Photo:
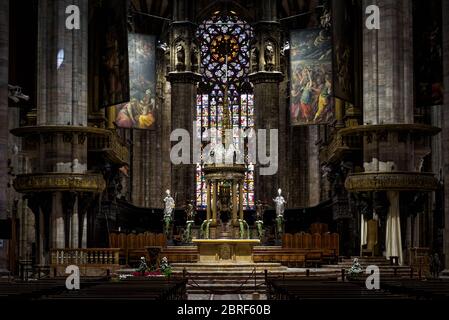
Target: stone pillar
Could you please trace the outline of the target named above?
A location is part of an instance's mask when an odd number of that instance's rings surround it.
[[[172,130],[179,129],[183,129],[188,131],[192,138],[194,133],[193,122],[196,118],[195,111],[197,88],[197,84],[200,79],[200,75],[190,72],[172,72],[167,76],[171,84],[172,118]],[[188,164],[172,164],[171,170],[172,174],[171,189],[176,196],[178,203],[185,203],[189,200],[194,199],[195,195],[195,173],[196,165],[192,163]],[[193,161],[191,156],[191,162]]]
[[[266,149],[268,154],[270,149],[269,146],[269,129],[279,129],[279,115],[278,111],[279,105],[279,90],[278,86],[283,74],[276,72],[258,72],[258,73],[250,75],[250,79],[254,86],[255,123],[255,129],[266,129],[267,131]],[[260,175],[260,165],[258,162],[255,166],[255,193],[256,199],[266,202],[268,201],[280,186],[278,184],[278,173],[271,175]],[[279,152],[278,148],[275,152]]]
[[[86,139],[76,132],[76,127],[87,127],[87,98],[88,44],[88,0],[43,0],[38,2],[38,15],[37,112],[37,125],[44,130],[50,126],[56,129],[48,134],[42,134],[39,143],[39,153],[40,157],[36,172],[41,173],[72,173],[85,174],[87,169],[87,144]],[[51,199],[49,225],[50,248],[63,248],[72,246],[77,247],[78,232],[77,201],[71,201],[69,205],[65,200],[70,190],[52,193]],[[66,8],[70,5],[76,5],[80,12],[80,29],[70,30],[66,28]],[[41,230],[49,227],[40,224]],[[62,127],[70,130],[58,130]],[[47,251],[39,254],[48,255]],[[40,222],[45,224],[45,218]],[[43,245],[40,250],[45,250]]]
[[[71,228],[70,233],[70,247],[73,248],[78,248],[79,246],[79,221],[78,202],[78,198],[79,197],[75,196],[72,215],[71,220],[71,225],[70,223]]]
[[[42,125],[58,125],[87,126],[87,48],[87,30],[88,26],[87,22],[88,0],[64,0],[60,1],[52,0],[38,1],[38,107],[37,124]],[[68,5],[76,5],[80,10],[80,29],[67,30],[65,24],[67,16],[65,12]],[[58,54],[61,59],[57,60]]]
[[[207,200],[206,215],[206,219],[209,220],[211,216],[211,185],[210,181],[207,181],[207,197],[206,202]]]
[[[66,247],[66,242],[65,240],[66,236],[65,215],[63,211],[62,198],[62,192],[57,192],[52,195],[52,202],[51,223],[52,227],[51,240],[51,247],[60,249]]]
[[[446,200],[449,199],[449,148],[447,147],[449,144],[449,90],[446,88],[449,88],[449,17],[446,13],[449,9],[449,5],[448,1],[442,1],[443,11],[443,64],[444,62],[443,68],[444,82],[443,87],[447,89],[444,92],[444,104],[441,109],[441,125],[442,129],[440,141],[441,145],[442,171],[444,183],[444,234],[443,238],[444,244],[444,251],[445,273],[449,275],[449,201]]]
[[[47,253],[48,246],[47,244],[51,240],[46,236],[49,234],[50,224],[47,223],[46,214],[43,208],[39,208],[36,221],[36,255],[37,255],[36,259],[38,264],[44,264],[49,263],[49,257]]]
[[[381,15],[381,30],[369,30],[363,27],[363,77],[364,123],[376,124],[399,123],[413,123],[414,108],[413,71],[413,36],[412,1],[377,0]],[[363,0],[363,7],[373,4],[371,0]]]
[[[87,248],[87,217],[88,213],[87,212],[83,214],[83,217],[81,221],[82,225],[82,231],[81,248]]]
[[[371,125],[372,131],[364,138],[364,164],[365,172],[414,171],[414,144],[409,135],[404,135],[388,132],[383,133],[376,129],[376,125],[405,125],[414,123],[413,42],[413,26],[412,1],[379,0],[375,2],[380,7],[381,17],[381,30],[373,30],[363,29],[363,121],[365,125]],[[393,253],[401,258],[402,252],[401,243],[401,229],[392,223],[394,232],[386,231],[386,254]],[[387,221],[394,221],[399,225],[399,209],[397,192],[389,192],[388,197],[392,205],[388,213]],[[363,7],[373,4],[371,0],[363,0]],[[390,249],[389,244],[393,245]]]
[[[217,209],[218,189],[218,182],[215,180],[213,180],[213,193],[212,212],[212,224],[215,225],[217,221]]]
[[[0,219],[5,219],[7,214],[7,193],[8,173],[7,162],[8,154],[7,150],[8,144],[8,135],[9,135],[7,123],[8,123],[8,88],[9,50],[9,0],[4,0],[0,8],[0,119],[2,119],[3,123],[0,127]],[[8,268],[7,249],[6,251],[7,245],[4,241],[3,244],[0,248],[0,271]]]
[[[172,130],[179,129],[186,129],[190,134],[192,138],[194,133],[193,123],[196,119],[196,105],[197,85],[201,78],[196,69],[192,68],[191,55],[196,45],[195,40],[196,25],[193,23],[196,1],[188,0],[175,0],[173,3],[173,21],[170,26],[170,71],[168,75],[168,80],[171,85],[171,122]],[[195,165],[192,158],[189,164],[171,165],[171,189],[177,196],[177,203],[184,203],[189,200],[194,199],[195,195]]]
[[[252,52],[258,52],[258,57],[252,57],[252,72],[249,77],[254,86],[255,125],[255,129],[280,129],[279,98],[279,83],[283,80],[283,75],[280,71],[280,43],[281,39],[279,22],[276,19],[276,7],[271,0],[263,0],[260,8],[262,20],[255,24],[255,43],[254,41]],[[255,167],[255,193],[256,199],[266,202],[275,194],[278,187],[278,174],[270,175],[260,175],[260,165],[258,162]],[[267,153],[269,149],[269,135],[267,135]]]
[[[243,209],[243,182],[242,179],[239,183],[239,219],[243,219],[244,218]]]
[[[239,201],[237,194],[237,182],[238,181],[234,180],[232,182],[232,222],[235,226],[237,222],[237,213],[239,209],[238,206],[238,199]]]

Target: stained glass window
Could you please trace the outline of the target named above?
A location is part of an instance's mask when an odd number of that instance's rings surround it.
[[[234,141],[238,144],[238,129],[245,129],[254,128],[254,105],[251,85],[248,80],[250,55],[250,42],[253,36],[252,27],[234,12],[229,12],[215,12],[213,16],[198,26],[197,35],[200,42],[202,80],[197,97],[197,122],[201,123],[200,138],[206,141],[205,129],[210,129],[211,141],[215,136],[217,131],[222,129],[224,89],[227,91],[231,125],[234,133]],[[244,195],[244,206],[248,209],[254,207],[254,164],[246,162],[247,170],[243,187]],[[203,163],[197,163],[196,185],[197,207],[206,208],[206,188],[203,170]]]

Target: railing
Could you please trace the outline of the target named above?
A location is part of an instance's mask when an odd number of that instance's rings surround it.
[[[90,248],[88,249],[51,249],[51,257],[52,265],[96,265],[119,265],[119,253],[120,249],[116,248]]]
[[[358,136],[346,136],[344,137],[339,133],[337,131],[327,144],[323,144],[320,150],[319,158],[321,162],[331,162],[339,158],[342,152],[352,151],[361,149],[363,142],[362,138]]]
[[[123,143],[121,139],[115,131],[111,130],[107,130],[107,134],[103,135],[91,136],[88,140],[88,151],[104,152],[114,161],[122,163],[128,163],[129,159],[129,151],[127,146]]]

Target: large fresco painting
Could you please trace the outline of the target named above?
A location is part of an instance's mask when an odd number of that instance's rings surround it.
[[[126,103],[117,106],[117,111],[116,126],[127,128],[150,129],[154,129],[156,120],[156,105],[155,92],[156,88],[155,59],[156,50],[155,49],[155,36],[138,34],[129,34],[129,44],[128,48],[129,56],[130,84],[130,101]]]
[[[423,107],[443,104],[443,82],[442,35],[442,4],[441,0],[430,0],[426,1],[418,0],[414,0],[414,39],[415,79],[416,103],[418,107]]]
[[[129,101],[130,97],[129,87],[128,54],[127,4],[127,0],[109,0],[107,1],[102,1],[96,9],[96,17],[95,36],[102,35],[98,44],[98,55],[100,59],[99,64],[99,97],[98,102],[100,107],[106,107],[115,105]]]
[[[332,52],[331,37],[328,31],[321,29],[305,29],[291,31],[290,38],[291,49],[290,52],[290,73],[291,77],[290,112],[292,125],[305,125],[322,124],[331,122],[333,118],[332,68]]]

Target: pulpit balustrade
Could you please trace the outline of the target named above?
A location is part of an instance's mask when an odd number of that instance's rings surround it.
[[[79,266],[84,265],[119,265],[119,248],[89,248],[87,249],[51,249],[51,261],[52,265],[75,265]]]

